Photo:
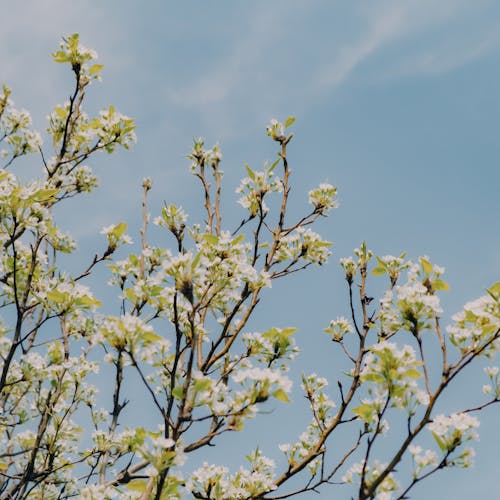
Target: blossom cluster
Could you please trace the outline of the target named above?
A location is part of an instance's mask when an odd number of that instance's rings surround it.
[[[451,342],[463,353],[477,351],[485,355],[492,355],[497,351],[500,346],[499,341],[493,341],[500,330],[500,297],[492,291],[490,293],[466,304],[461,311],[453,316],[454,324],[447,327]]]
[[[356,476],[364,476],[366,488],[379,477],[381,472],[388,466],[376,460],[372,466],[364,463],[364,461],[353,464],[342,478],[343,481],[347,483],[354,483]],[[400,485],[395,479],[393,473],[389,473],[376,490],[376,500],[390,500],[393,498],[392,493],[400,489]]]
[[[313,205],[318,212],[323,213],[338,207],[338,203],[335,197],[337,193],[337,189],[330,184],[326,183],[321,183],[318,188],[309,191],[309,203]]]
[[[262,171],[254,171],[247,165],[247,170],[248,176],[242,179],[235,192],[241,195],[238,201],[243,208],[247,209],[251,217],[265,214],[270,210],[263,198],[269,193],[278,193],[282,191],[283,187],[281,179],[273,173],[273,168],[269,167]]]
[[[289,260],[296,262],[302,260],[316,264],[322,264],[326,262],[331,253],[329,249],[332,243],[322,239],[320,235],[308,228],[299,227],[287,236],[282,237],[280,240],[277,253],[277,261],[281,262]]]
[[[321,463],[318,453],[320,440],[323,438],[323,433],[331,424],[334,418],[331,411],[336,405],[325,392],[329,382],[323,377],[319,377],[317,374],[313,373],[306,376],[302,375],[302,388],[305,393],[308,400],[313,417],[311,421],[307,426],[305,431],[299,436],[299,440],[293,444],[286,443],[279,446],[280,450],[286,455],[288,463],[292,467],[308,457],[312,457],[308,464],[308,469],[312,476],[316,475]]]
[[[229,469],[224,466],[211,465],[205,462],[202,467],[193,472],[186,483],[186,489],[197,497],[218,500],[241,500],[251,498],[256,498],[263,494],[275,489],[274,482],[274,473],[275,465],[274,461],[262,455],[261,451],[257,450],[250,454],[247,458],[251,466],[250,470],[242,467],[234,474],[230,474]]]
[[[411,346],[406,345],[400,350],[394,342],[381,341],[370,348],[370,351],[366,357],[360,375],[361,382],[372,384],[368,389],[368,397],[362,398],[362,404],[352,411],[369,425],[377,424],[387,405],[400,409],[406,409],[411,416],[414,412],[416,406],[429,404],[429,396],[425,391],[419,388],[417,381],[422,375],[419,368],[421,363],[416,357],[415,352]],[[387,430],[386,422],[380,430]]]

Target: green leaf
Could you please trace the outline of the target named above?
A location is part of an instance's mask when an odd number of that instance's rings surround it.
[[[51,55],[56,63],[65,63],[70,61],[70,56],[65,51],[61,50],[55,52]]]
[[[406,388],[403,386],[393,386],[390,390],[390,396],[393,398],[404,398],[404,397],[406,393]],[[398,407],[397,403],[393,403],[393,407]]]
[[[210,234],[204,234],[203,236],[203,240],[212,245],[217,245],[219,241],[219,239],[216,235]]]
[[[272,172],[280,162],[281,161],[281,157],[278,157],[268,169],[269,172]]]
[[[498,330],[498,328],[496,324],[490,324],[483,327],[482,326],[482,330],[483,336],[487,336],[492,334]]]
[[[147,434],[154,439],[158,439],[162,434],[162,432],[160,431],[147,431]]]
[[[378,266],[372,270],[372,275],[378,276],[376,275],[382,275],[386,273],[386,269],[384,267]]]
[[[250,168],[248,164],[245,164],[245,167],[249,177],[250,177],[251,180],[255,180],[255,174],[251,168]]]
[[[351,409],[354,414],[359,416],[362,420],[366,422],[370,422],[372,419],[372,415],[373,417],[374,410],[372,406],[368,404],[363,404],[358,407]]]
[[[498,301],[500,297],[500,282],[497,282],[489,288],[488,287],[487,291],[491,297]]]
[[[284,402],[290,402],[290,400],[284,390],[280,388],[273,393],[273,396],[278,400]]]
[[[149,288],[149,297],[155,297],[159,296],[163,289],[164,288],[158,285],[154,285]]]
[[[93,76],[98,76],[100,72],[104,66],[103,64],[94,64],[89,68],[88,72],[89,76],[95,77]]]
[[[429,275],[432,271],[432,264],[426,259],[422,257],[420,257],[420,261],[423,269],[426,274]]]
[[[76,52],[78,48],[79,38],[79,33],[75,33],[64,39],[68,46],[68,49],[73,52]]]
[[[383,375],[382,375],[378,373],[369,373],[367,374],[362,376],[364,382],[365,381],[377,383],[382,383],[386,380]]]
[[[135,439],[137,440],[139,444],[143,444],[147,434],[145,429],[141,427],[139,427],[135,429]]]
[[[210,379],[198,379],[200,380],[196,380],[194,384],[194,388],[195,392],[201,392],[210,389],[212,384]]]
[[[201,253],[197,253],[193,260],[191,265],[191,269],[194,271],[198,265],[199,262],[201,258]]]
[[[417,379],[415,378],[420,378],[422,375],[418,370],[414,369],[409,369],[404,372],[404,377],[412,378]]]
[[[127,488],[133,491],[142,492],[140,493],[145,493],[147,489],[147,485],[146,481],[139,479],[133,479],[127,483]]]
[[[433,432],[432,434],[435,440],[442,451],[448,450],[447,449],[447,447],[443,440],[435,433]]]
[[[79,297],[75,302],[78,306],[91,307],[93,306],[100,307],[102,306],[102,303],[98,300],[93,297],[86,295],[85,296]]]
[[[154,343],[162,340],[161,336],[152,332],[144,332],[141,336],[142,340],[147,343]]]
[[[433,281],[432,282],[432,286],[434,290],[445,291],[450,289],[448,288],[450,288],[448,283],[442,280],[438,279],[437,279]]]
[[[127,226],[125,222],[119,222],[121,223],[117,224],[111,233],[117,240],[121,238],[124,234],[127,228]]]
[[[181,400],[184,394],[183,387],[179,385],[173,389],[172,394],[176,399]]]
[[[284,123],[285,128],[287,128],[291,126],[295,121],[295,117],[293,116],[291,116],[287,118]]]
[[[233,240],[232,239],[231,245],[234,246],[240,244],[244,239],[244,234],[240,234],[240,235]]]
[[[47,294],[47,299],[51,300],[57,304],[65,302],[67,298],[67,293],[59,291],[55,289],[50,291]]]
[[[42,202],[52,200],[59,191],[58,189],[42,189],[35,192],[32,196],[31,194],[30,199],[36,202]]]

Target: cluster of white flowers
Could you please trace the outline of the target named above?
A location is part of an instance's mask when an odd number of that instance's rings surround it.
[[[70,62],[74,64],[82,64],[85,62],[98,58],[97,52],[93,49],[85,47],[84,45],[80,43],[78,34],[73,34],[63,38],[60,44],[60,50],[54,53],[53,56],[56,62]]]
[[[270,124],[266,127],[266,131],[268,135],[273,139],[279,142],[284,141],[286,137],[285,134],[285,125],[277,120],[275,119],[271,119]]]
[[[321,183],[318,188],[312,190],[308,192],[309,198],[309,203],[313,205],[318,212],[323,213],[330,210],[338,207],[338,203],[335,197],[337,194],[337,189],[333,185],[326,183]]]
[[[427,427],[432,433],[436,441],[443,452],[451,452],[466,441],[478,439],[478,434],[476,430],[480,424],[477,418],[466,413],[454,413],[449,416],[441,415],[434,417]]]
[[[102,337],[102,342],[106,341],[110,345],[117,350],[126,350],[134,355],[139,347],[145,344],[148,345],[152,343],[167,345],[160,336],[154,333],[151,325],[146,324],[144,320],[137,316],[128,313],[118,317],[112,316],[106,317],[102,322],[99,329],[99,333]],[[108,361],[114,361],[115,356],[112,352],[107,355]]]
[[[90,119],[86,113],[82,111],[77,114],[77,119],[72,122],[72,129],[70,135],[65,134],[69,113],[74,112],[71,103],[67,102],[62,105],[56,106],[48,118],[49,122],[48,132],[53,138],[54,146],[62,147],[62,141],[65,141],[65,151],[73,157],[77,157],[80,154],[88,154],[96,150],[103,149],[109,153],[113,152],[119,144],[127,149],[136,141],[134,120],[116,111],[112,105],[107,109],[100,110],[99,117]],[[63,168],[64,172],[71,171],[75,167]]]
[[[315,264],[322,264],[326,262],[331,253],[329,249],[332,243],[322,239],[320,235],[308,228],[299,227],[289,235],[280,238],[278,249],[276,255],[278,262],[289,260],[296,262],[302,259]]]
[[[14,189],[16,189],[17,185],[16,179],[15,175],[9,172],[4,169],[0,169],[0,198],[2,206],[7,202],[12,194]]]
[[[499,373],[500,371],[498,366],[494,366],[492,367],[485,367],[484,370],[486,374],[490,380],[490,384],[484,385],[483,388],[483,392],[488,395],[493,393],[495,398],[500,398],[500,378]]]
[[[100,233],[106,235],[108,241],[109,249],[113,251],[119,246],[125,244],[132,244],[132,240],[130,236],[125,233],[127,227],[125,223],[122,222],[117,224],[113,224],[106,226],[101,229]]]
[[[234,474],[230,474],[228,467],[212,465],[205,462],[202,467],[194,471],[186,481],[186,490],[202,498],[218,500],[241,500],[251,498],[256,498],[274,489],[274,473],[275,465],[274,461],[262,455],[260,451],[256,450],[247,457],[251,465],[250,471],[242,467]]]
[[[445,268],[441,266],[435,264],[431,264],[428,256],[423,256],[419,258],[420,265],[416,262],[408,262],[408,279],[411,281],[417,281],[424,277],[433,277],[438,278],[444,274]]]
[[[200,297],[205,296],[207,300],[213,307],[217,307],[221,310],[226,310],[229,305],[239,299],[242,286],[247,283],[252,290],[271,286],[269,274],[265,271],[259,271],[251,265],[251,244],[243,242],[243,236],[233,238],[229,231],[222,231],[218,237],[208,234],[203,236],[197,245],[199,252],[199,277],[196,281],[196,286]]]
[[[376,460],[371,466],[367,465],[363,462],[356,463],[351,466],[343,477],[342,480],[347,483],[355,483],[355,476],[361,476],[364,474],[365,483],[367,487],[377,479],[387,466],[387,464],[383,464]],[[378,487],[376,493],[376,500],[392,500],[392,493],[400,489],[400,485],[395,479],[393,474],[391,471],[384,479]]]
[[[171,231],[182,231],[183,227],[188,219],[187,215],[182,208],[177,206],[173,204],[166,204],[162,207],[161,216],[156,217],[153,221],[155,225],[168,228]]]
[[[331,410],[336,407],[335,403],[331,400],[325,392],[325,389],[328,385],[328,380],[313,373],[302,377],[302,387],[310,404],[313,417],[303,433],[299,436],[299,440],[293,444],[286,443],[279,446],[280,450],[286,455],[289,465],[293,466],[298,462],[306,458],[312,453],[314,454],[320,440],[323,436],[324,431],[333,421]],[[308,463],[309,472],[315,476],[321,463],[321,459],[318,457]]]
[[[242,340],[247,347],[247,352],[257,361],[269,366],[274,362],[278,360],[282,360],[281,369],[285,371],[287,370],[286,360],[291,360],[295,358],[298,352],[298,348],[292,335],[297,330],[294,328],[273,328],[263,333],[246,333],[242,336]]]
[[[429,294],[428,289],[421,283],[410,283],[396,287],[396,292],[398,304],[402,311],[404,319],[408,321],[413,325],[413,320],[417,320],[420,318],[432,318],[441,313],[440,301],[438,296]]]
[[[457,466],[466,468],[471,466],[475,453],[473,448],[469,447],[459,450],[455,455],[451,454],[467,441],[480,439],[476,430],[480,424],[478,419],[466,413],[455,413],[449,416],[441,415],[436,416],[427,426],[428,429],[432,434],[442,453],[446,466]]]
[[[370,398],[364,398],[360,407],[356,409],[355,413],[368,423],[374,423],[389,397],[393,408],[407,409],[410,414],[414,412],[416,404],[423,405],[429,404],[429,395],[418,387],[417,379],[421,377],[419,367],[421,363],[416,357],[414,349],[407,344],[400,350],[393,342],[381,341],[370,348],[370,353],[366,356],[360,377],[363,382],[373,383],[374,387],[369,390]]]
[[[281,192],[283,188],[282,182],[280,178],[275,176],[270,167],[262,171],[253,171],[247,165],[247,171],[249,176],[242,179],[235,193],[242,194],[238,201],[243,208],[247,209],[252,217],[256,216],[261,213],[266,214],[269,209],[264,200],[265,195],[271,192]]]
[[[66,101],[61,105],[57,105],[48,117],[49,125],[47,132],[52,136],[54,146],[61,146],[63,139],[67,141],[66,147],[68,152],[75,154],[81,151],[86,153],[90,152],[94,144],[97,140],[97,127],[92,125],[87,114],[82,111],[79,114],[78,118],[73,124],[72,132],[69,138],[66,133],[66,139],[64,133],[67,126],[68,115],[72,112],[72,107],[70,102]],[[97,126],[97,121],[92,124]]]
[[[222,171],[218,169],[218,166],[222,159],[222,153],[219,146],[216,144],[210,149],[204,149],[204,141],[201,137],[194,141],[193,149],[188,157],[192,162],[190,166],[191,173],[197,174],[204,166],[209,165],[213,168],[217,168],[218,176],[219,175],[223,175]]]
[[[57,191],[49,182],[38,180],[23,184],[12,175],[0,170],[0,222],[2,229],[2,240],[15,231],[20,232],[27,229],[47,234],[49,242],[56,247],[64,247],[68,246],[72,249],[75,245],[69,237],[65,235],[54,225],[52,215],[49,209],[56,199]]]
[[[5,279],[0,288],[2,291],[1,296],[3,305],[15,302],[16,289],[19,294],[26,283],[29,268],[32,258],[32,252],[31,248],[19,239],[13,243],[17,258],[16,266],[18,274],[15,286],[13,279]],[[3,251],[0,255],[0,266],[4,276],[9,277],[13,275],[14,267],[14,261],[9,253]],[[40,260],[35,270],[37,273],[46,261],[42,252],[39,252]],[[0,219],[0,225],[9,223],[4,219]]]
[[[377,316],[380,324],[380,335],[384,338],[392,335],[401,329],[405,329],[418,336],[423,329],[431,329],[435,327],[435,321],[442,312],[439,298],[435,292],[439,290],[448,290],[448,285],[439,278],[445,270],[437,265],[432,266],[426,258],[420,258],[421,265],[408,261],[403,260],[405,253],[398,257],[386,256],[381,258],[377,257],[378,265],[373,271],[374,274],[388,274],[391,281],[391,288],[385,291],[380,301],[380,308]],[[403,269],[408,269],[406,283],[395,286]]]
[[[80,496],[81,500],[109,500],[117,498],[119,493],[115,488],[110,486],[102,485],[94,484],[96,485],[88,485],[82,488],[80,492]]]
[[[101,304],[93,296],[88,287],[77,282],[71,281],[71,277],[63,275],[57,278],[50,278],[40,282],[40,286],[36,296],[39,300],[43,301],[48,310],[62,311],[67,312],[79,309],[94,309]]]
[[[360,268],[365,268],[370,260],[373,256],[373,252],[369,249],[367,247],[365,242],[363,242],[360,246],[359,248],[355,248],[354,251],[355,256],[358,258],[357,266]]]
[[[158,473],[170,467],[181,466],[185,463],[186,457],[182,447],[182,443],[176,443],[172,439],[163,437],[160,432],[156,433],[149,432],[146,436],[149,440],[145,440],[133,449],[154,468]]]
[[[272,395],[278,394],[278,395],[290,393],[292,386],[292,381],[283,374],[282,370],[269,368],[264,368],[250,367],[241,369],[232,374],[232,380],[237,383],[248,387],[247,401],[259,402],[266,400]]]
[[[373,268],[372,274],[378,275],[383,274],[387,274],[389,277],[391,282],[391,286],[395,285],[399,278],[401,271],[407,268],[411,265],[411,262],[404,262],[405,252],[398,257],[388,255],[380,257],[376,257],[378,263],[377,267]]]
[[[458,347],[463,353],[486,346],[488,347],[482,351],[484,355],[492,355],[500,346],[499,341],[490,343],[492,336],[497,335],[500,328],[500,301],[491,295],[486,295],[467,303],[461,312],[455,314],[452,318],[455,322],[455,324],[447,326],[447,330],[450,336],[452,343]]]
[[[134,131],[135,127],[133,119],[116,111],[112,105],[108,109],[100,110],[100,119],[92,121],[92,126],[99,140],[98,147],[103,147],[109,154],[116,149],[116,145],[119,144],[127,149],[135,143],[137,139]]]
[[[340,263],[343,269],[344,269],[346,279],[350,284],[356,274],[357,269],[357,265],[352,257],[345,257],[347,258],[342,258],[340,259]]]
[[[336,318],[335,320],[331,320],[329,326],[323,330],[332,336],[332,340],[337,342],[341,342],[346,334],[354,333],[354,329],[350,321],[346,317],[341,316]]]
[[[9,146],[10,150],[4,149],[0,152],[3,158],[9,158],[9,163],[15,158],[33,152],[38,152],[43,142],[39,133],[30,129],[31,121],[31,117],[29,112],[23,109],[16,109],[13,102],[9,97],[12,91],[7,87],[3,86],[0,96],[0,142],[4,142]]]
[[[382,338],[386,337],[396,332],[403,327],[403,321],[401,317],[401,312],[398,307],[394,306],[393,299],[394,301],[393,290],[386,290],[383,295],[380,301],[380,305],[378,317],[380,328],[380,334]]]
[[[423,451],[422,447],[414,445],[410,445],[408,450],[412,457],[413,461],[413,472],[414,478],[417,478],[420,473],[424,468],[429,467],[434,467],[438,465],[439,461],[437,453],[435,451],[427,449],[428,450]]]

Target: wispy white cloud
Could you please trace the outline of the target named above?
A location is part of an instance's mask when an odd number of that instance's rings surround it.
[[[311,86],[319,91],[324,90],[331,90],[346,81],[357,67],[378,50],[386,43],[392,40],[401,33],[401,26],[405,16],[405,10],[401,8],[393,9],[386,12],[377,13],[368,20],[368,32],[360,34],[359,38],[353,43],[347,44],[338,48],[332,59],[321,65],[317,70],[311,81]]]
[[[435,74],[444,74],[471,63],[491,53],[500,48],[500,32],[496,29],[474,34],[475,36],[466,40],[462,39],[456,39],[448,42],[444,42],[437,47],[433,47],[417,52],[410,53],[407,58],[387,70],[385,77],[387,79],[412,76],[431,76]]]
[[[462,21],[479,9],[484,2],[478,2],[473,5],[468,2],[443,0],[438,3],[431,1],[379,2],[376,9],[372,6],[363,15],[367,28],[359,33],[357,40],[338,49],[334,57],[319,67],[312,86],[319,91],[331,91],[353,77],[355,71],[372,58],[383,56],[384,51],[391,52],[393,59],[384,61],[368,77],[377,81],[411,75],[423,75],[448,72],[481,57],[500,46],[500,37],[496,27],[477,31],[473,27],[460,25]],[[419,47],[412,47],[411,41]],[[460,24],[458,29],[453,24]]]
[[[348,27],[342,26],[342,20],[330,27],[327,21],[321,19],[320,8],[316,13],[304,3],[295,3],[295,9],[284,10],[277,6],[245,11],[241,34],[230,49],[224,50],[207,72],[199,74],[193,83],[182,87],[171,87],[166,90],[168,102],[178,107],[195,110],[202,118],[213,119],[214,113],[224,117],[228,131],[235,128],[233,113],[239,113],[242,106],[259,117],[263,108],[289,107],[290,102],[301,109],[350,81],[362,70],[365,82],[378,82],[413,75],[430,75],[449,71],[475,60],[500,47],[500,38],[494,26],[476,26],[467,23],[468,18],[482,13],[483,25],[490,2],[479,0],[473,4],[464,0],[413,0],[398,2],[388,0],[352,8]],[[299,42],[308,46],[310,57],[301,59],[299,68],[292,51],[302,49],[294,39],[301,17],[316,16],[317,29],[321,34],[321,42],[316,41],[316,32]],[[287,47],[292,56],[283,59],[275,50],[277,46]],[[328,7],[331,13],[342,12],[337,4],[333,3]],[[269,91],[270,81],[279,90]]]
[[[290,10],[297,12],[297,8],[285,11],[271,4],[261,8],[252,7],[251,9],[245,8],[240,10],[241,19],[238,19],[242,24],[236,36],[229,47],[223,46],[221,52],[222,56],[211,65],[210,71],[200,76],[198,80],[183,88],[169,89],[169,96],[172,101],[178,103],[188,103],[192,106],[208,106],[219,103],[231,96],[243,82],[256,78],[256,69],[260,67],[263,71],[265,67],[260,65],[265,61],[269,61],[273,44],[286,34],[283,24],[283,17],[290,15]]]

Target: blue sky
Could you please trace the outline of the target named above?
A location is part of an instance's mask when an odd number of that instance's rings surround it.
[[[227,208],[245,162],[257,167],[275,154],[264,129],[270,118],[296,115],[295,139],[290,151],[296,207],[303,206],[306,192],[324,179],[339,187],[340,207],[320,229],[335,245],[331,265],[273,288],[256,321],[256,327],[292,325],[299,327],[298,341],[304,350],[297,366],[329,376],[335,373],[334,353],[321,332],[331,318],[347,312],[345,292],[337,262],[364,239],[377,254],[398,254],[405,249],[412,258],[424,254],[445,267],[452,291],[442,299],[448,316],[500,278],[499,168],[500,76],[500,3],[492,1],[439,0],[358,2],[316,1],[232,2],[100,1],[27,0],[4,3],[0,47],[1,79],[14,89],[15,104],[31,110],[35,125],[42,130],[49,110],[69,97],[71,81],[66,68],[53,64],[49,54],[56,49],[61,35],[79,31],[83,43],[96,49],[104,66],[103,83],[90,88],[88,106],[93,110],[110,103],[137,120],[139,141],[133,151],[94,161],[103,188],[92,200],[80,200],[62,222],[79,238],[82,251],[90,251],[100,227],[124,219],[137,228],[141,180],[145,175],[153,177],[152,212],[165,200],[182,203],[189,213],[199,203],[198,187],[188,174],[185,157],[195,136],[204,136],[209,144],[219,142],[223,151],[228,195]],[[444,474],[415,492],[414,497],[469,499],[472,494],[488,498],[498,491],[498,408],[483,418],[474,471]],[[448,404],[460,404],[462,392],[478,390],[485,380],[474,377],[453,393]],[[290,438],[300,432],[300,414],[289,421]],[[262,442],[270,440],[269,425],[253,428]],[[286,410],[276,410],[274,419],[287,418]]]

